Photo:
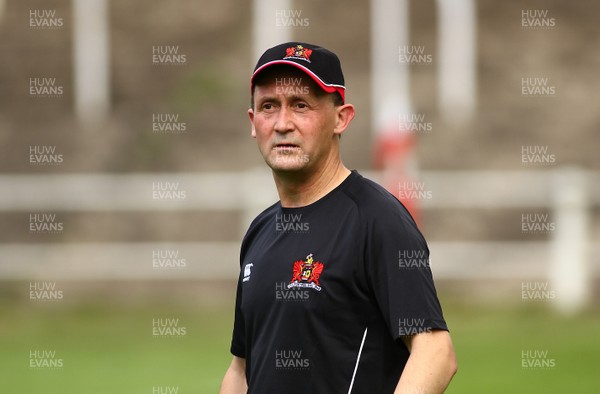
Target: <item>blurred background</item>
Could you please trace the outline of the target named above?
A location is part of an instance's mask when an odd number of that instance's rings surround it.
[[[356,106],[357,116],[342,141],[344,164],[385,185],[411,209],[430,245],[432,269],[457,352],[459,369],[448,393],[594,393],[600,385],[596,372],[600,342],[599,273],[600,129],[599,2],[555,0],[496,1],[488,0],[363,1],[257,0],[247,2],[203,0],[0,0],[0,383],[1,393],[215,393],[228,363],[240,240],[253,217],[277,200],[272,178],[253,141],[246,112],[249,104],[249,77],[260,52],[277,43],[295,40],[323,45],[340,56],[346,80],[347,100]]]

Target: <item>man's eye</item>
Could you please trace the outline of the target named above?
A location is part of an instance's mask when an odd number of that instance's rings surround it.
[[[270,103],[266,103],[262,105],[262,108],[265,110],[269,110],[273,108],[273,105]]]
[[[300,109],[304,109],[309,107],[308,106],[306,103],[300,102],[298,103],[296,103],[296,107]]]

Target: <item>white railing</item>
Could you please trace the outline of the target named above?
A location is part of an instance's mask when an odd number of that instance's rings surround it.
[[[161,278],[232,279],[237,276],[239,241],[253,217],[277,199],[270,171],[260,168],[238,173],[94,174],[0,175],[0,211],[21,212],[25,214],[100,211],[238,210],[242,212],[238,238],[227,242],[164,243],[17,243],[0,245],[0,278],[7,280],[27,279],[150,279]],[[556,168],[543,170],[499,171],[424,171],[419,174],[419,181],[431,198],[420,200],[419,205],[425,210],[432,208],[462,209],[469,208],[521,208],[525,211],[535,208],[548,208],[556,229],[549,235],[549,241],[493,242],[430,242],[432,266],[437,279],[548,279],[561,296],[556,299],[563,309],[572,309],[584,304],[589,297],[589,279],[600,275],[599,245],[590,241],[590,208],[600,202],[600,174],[581,170]],[[153,254],[163,251],[185,260],[184,268],[153,266]],[[158,188],[176,192],[179,198],[162,199],[154,193]],[[361,172],[365,176],[380,182],[380,173]]]

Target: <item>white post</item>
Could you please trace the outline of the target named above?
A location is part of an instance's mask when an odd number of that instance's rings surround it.
[[[371,74],[372,82],[372,129],[376,136],[392,132],[398,133],[399,114],[410,114],[412,110],[410,100],[409,69],[407,65],[401,66],[399,61],[400,49],[409,44],[409,35],[408,0],[371,0],[371,52],[372,70]]]
[[[410,91],[410,66],[401,61],[401,55],[404,57],[409,47],[409,0],[372,0],[371,21],[372,98],[372,129],[375,143],[374,156],[375,165],[383,170],[382,185],[389,191],[400,198],[399,185],[417,177],[418,164],[414,149],[416,141],[415,135],[401,128],[400,117],[413,116]],[[415,206],[402,199],[411,213],[416,216]]]
[[[253,62],[255,63],[263,52],[267,49],[281,43],[291,41],[291,31],[289,27],[277,26],[276,20],[277,16],[277,12],[290,12],[290,0],[254,0],[253,5],[253,29],[254,41]]]
[[[554,304],[560,312],[567,314],[575,313],[584,307],[590,296],[589,281],[590,270],[588,265],[589,229],[588,207],[585,172],[571,168],[556,170],[552,191],[555,198],[553,216],[555,227],[552,238],[552,257],[550,273],[552,288],[556,293]]]
[[[473,0],[438,0],[438,42],[439,46],[437,67],[438,77],[439,104],[442,116],[451,123],[461,123],[471,118],[475,109],[476,101],[476,24],[475,5]]]
[[[95,125],[106,117],[110,108],[109,49],[109,28],[107,0],[73,0],[74,62],[74,89],[75,109],[78,119],[87,127]]]

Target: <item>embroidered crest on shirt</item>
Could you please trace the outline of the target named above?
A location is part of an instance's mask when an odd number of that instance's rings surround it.
[[[306,258],[306,260],[299,260],[294,262],[293,269],[293,275],[291,280],[287,287],[289,288],[311,288],[320,291],[322,289],[319,283],[319,278],[323,271],[324,267],[323,263],[318,261],[314,262],[313,255],[311,252]]]

